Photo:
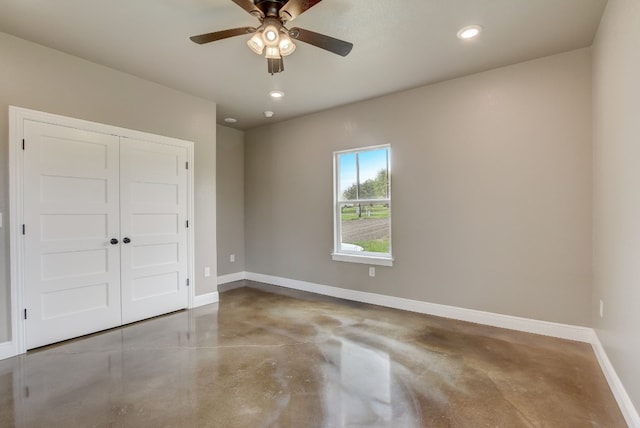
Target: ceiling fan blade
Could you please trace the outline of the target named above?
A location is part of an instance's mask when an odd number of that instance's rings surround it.
[[[209,33],[208,33],[190,37],[192,41],[199,44],[203,44],[227,38],[242,35],[253,33],[257,30],[252,27],[241,27],[239,28],[230,29]]]
[[[280,10],[280,17],[285,21],[290,21],[294,19],[301,14],[315,5],[321,2],[323,0],[289,0]]]
[[[353,48],[353,44],[348,42],[344,41],[325,35],[308,30],[296,27],[289,30],[289,35],[294,39],[313,45],[344,57],[348,55]]]
[[[264,14],[260,9],[256,7],[253,0],[231,0],[235,3],[249,13],[259,18],[264,18]]]

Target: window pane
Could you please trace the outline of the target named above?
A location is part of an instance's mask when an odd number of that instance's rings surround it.
[[[340,251],[363,251],[377,253],[390,253],[390,208],[389,204],[341,204],[341,240]]]
[[[339,186],[340,191],[339,200],[353,200],[357,199],[357,178],[356,153],[346,153],[338,156],[339,164],[339,177],[340,181]]]
[[[378,149],[362,151],[357,153],[347,153],[338,155],[339,179],[339,200],[344,201],[363,199],[389,199],[389,148]]]
[[[366,151],[358,153],[358,167],[360,188],[359,189],[359,199],[385,199],[389,197],[389,191],[388,178],[389,174],[388,167],[388,148]]]

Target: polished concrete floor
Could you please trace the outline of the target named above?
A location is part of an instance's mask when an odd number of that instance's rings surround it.
[[[625,423],[589,345],[349,302],[247,282],[249,286],[224,292],[219,304],[177,313],[30,352],[25,355],[0,362],[0,427],[407,427],[625,427]]]

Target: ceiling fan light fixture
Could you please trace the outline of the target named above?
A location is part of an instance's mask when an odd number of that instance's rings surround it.
[[[287,56],[294,52],[296,48],[295,44],[294,44],[289,36],[285,33],[284,32],[280,38],[279,46],[280,54],[283,56]]]
[[[267,25],[262,33],[264,41],[267,46],[277,46],[280,38],[278,29],[273,25]]]
[[[266,49],[265,54],[265,58],[270,59],[280,59],[281,57],[280,52],[277,46],[267,46]]]
[[[248,40],[247,44],[251,50],[255,53],[259,55],[261,55],[264,49],[265,45],[260,34],[256,33]]]

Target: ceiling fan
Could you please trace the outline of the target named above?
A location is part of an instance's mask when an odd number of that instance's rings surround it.
[[[289,29],[284,25],[323,0],[231,0],[258,19],[261,24],[257,27],[242,27],[213,32],[190,37],[193,42],[203,44],[239,35],[254,34],[247,43],[250,49],[257,54],[261,56],[264,50],[268,65],[268,72],[272,74],[284,71],[283,57],[291,54],[296,47],[292,40],[301,41],[342,56],[347,56],[353,47],[353,44],[322,34],[296,27]]]

